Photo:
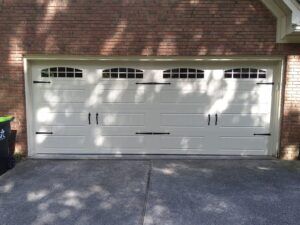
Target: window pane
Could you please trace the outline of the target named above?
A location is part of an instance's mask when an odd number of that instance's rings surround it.
[[[183,79],[187,78],[187,74],[185,73],[181,73],[180,76],[180,78],[184,78]]]
[[[131,79],[135,78],[135,77],[134,73],[128,73],[128,78]]]
[[[179,74],[177,73],[173,73],[172,76],[172,78],[179,78]]]
[[[142,79],[143,78],[143,74],[141,73],[137,73],[136,76],[137,79]]]
[[[203,73],[201,74],[197,74],[197,78],[204,78],[204,74]]]
[[[111,78],[118,78],[118,73],[111,73]]]
[[[119,78],[123,78],[122,79],[126,78],[127,73],[126,75],[126,73],[121,73],[119,76]]]
[[[110,78],[110,74],[107,72],[105,72],[102,74],[103,78]]]
[[[242,76],[240,77],[245,78],[249,78],[249,74],[247,73],[242,73]]]
[[[196,78],[196,74],[189,74],[189,78],[193,78],[191,79]]]
[[[163,78],[167,79],[165,78],[170,78],[170,74],[168,73],[165,73],[163,74]]]
[[[74,72],[74,68],[67,68],[67,72]]]
[[[58,77],[66,77],[66,73],[64,72],[59,72],[58,75]]]

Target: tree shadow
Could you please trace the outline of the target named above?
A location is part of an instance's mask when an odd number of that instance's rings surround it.
[[[2,51],[0,58],[0,67],[3,72],[0,84],[1,114],[13,114],[16,118],[12,128],[19,130],[17,150],[26,154],[26,129],[23,68],[22,59],[24,54],[96,55],[107,56],[164,56],[247,55],[263,55],[286,54],[299,52],[299,44],[281,45],[275,43],[276,19],[265,7],[260,1],[238,1],[232,0],[227,3],[204,0],[200,1],[196,0],[188,1],[181,0],[167,1],[90,1],[69,1],[32,0],[28,1],[2,1],[0,10],[4,21],[0,26],[3,33],[0,44]]]

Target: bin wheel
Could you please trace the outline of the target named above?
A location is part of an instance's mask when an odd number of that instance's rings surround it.
[[[15,164],[15,159],[13,158],[9,158],[7,161],[7,169],[11,169],[14,168]]]

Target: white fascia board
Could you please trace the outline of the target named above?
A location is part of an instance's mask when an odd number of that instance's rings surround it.
[[[300,43],[300,37],[299,26],[298,22],[300,21],[300,7],[296,4],[298,4],[296,1],[292,0],[261,0],[264,4],[273,14],[277,19],[277,33],[276,38],[277,42],[282,43]]]

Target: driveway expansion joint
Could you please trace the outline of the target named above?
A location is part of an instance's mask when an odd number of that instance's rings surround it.
[[[147,204],[149,196],[150,183],[151,179],[152,167],[152,162],[153,161],[149,160],[149,167],[148,172],[146,177],[147,181],[146,179],[145,197],[144,201],[142,214],[141,219],[141,223],[139,224],[144,225],[145,223],[145,218],[147,206]]]

